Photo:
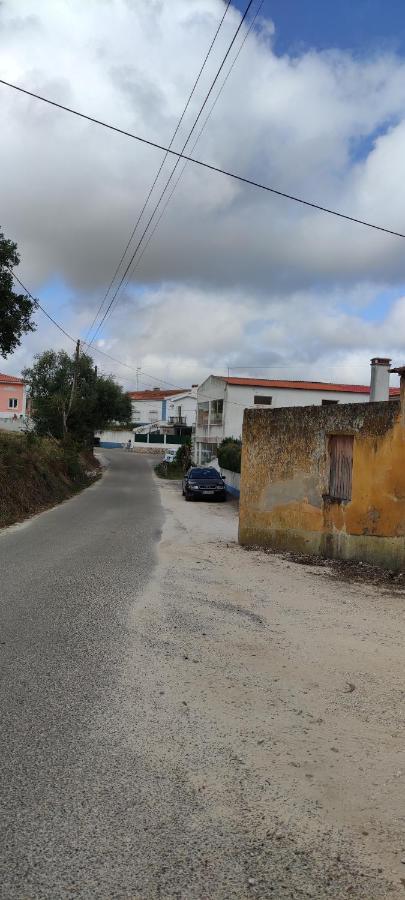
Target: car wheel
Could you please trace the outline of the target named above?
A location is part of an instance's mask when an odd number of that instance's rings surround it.
[[[185,500],[189,502],[192,500],[192,497],[186,493],[185,494]]]

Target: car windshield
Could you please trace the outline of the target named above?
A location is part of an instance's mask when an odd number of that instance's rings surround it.
[[[220,478],[219,474],[217,470],[213,468],[194,468],[190,470],[189,476],[191,479],[196,478],[200,479],[201,478]]]

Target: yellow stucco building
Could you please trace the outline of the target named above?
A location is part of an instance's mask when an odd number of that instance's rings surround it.
[[[243,545],[259,545],[333,557],[362,560],[395,569],[405,569],[405,377],[401,370],[401,399],[371,403],[245,411],[243,433],[239,538]]]

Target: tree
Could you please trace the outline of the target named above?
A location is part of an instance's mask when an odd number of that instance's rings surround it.
[[[48,434],[60,439],[70,437],[82,445],[92,446],[95,431],[100,430],[111,424],[130,424],[132,411],[130,398],[115,381],[112,376],[97,376],[93,361],[86,353],[72,357],[65,351],[48,350],[36,356],[33,367],[24,370],[23,376],[30,386],[34,421],[37,433],[43,435]]]
[[[19,264],[20,259],[17,250],[17,244],[5,238],[4,234],[0,230],[0,355],[4,358],[19,346],[23,334],[35,330],[35,324],[31,321],[35,305],[34,301],[28,295],[16,293],[13,289],[13,280],[12,269]]]

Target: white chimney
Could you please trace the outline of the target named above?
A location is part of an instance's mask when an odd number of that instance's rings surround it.
[[[369,402],[386,401],[389,399],[389,379],[390,373],[389,369],[391,361],[389,358],[373,358],[371,361],[371,374],[370,393]]]

